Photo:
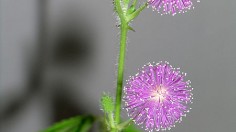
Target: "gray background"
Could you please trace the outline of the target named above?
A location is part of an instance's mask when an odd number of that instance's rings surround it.
[[[236,55],[235,51],[236,47],[236,0],[203,0],[195,5],[195,10],[190,11],[185,14],[178,14],[173,17],[168,15],[162,16],[151,9],[147,9],[131,24],[137,32],[129,32],[125,72],[125,79],[137,72],[137,69],[142,67],[145,63],[154,61],[167,60],[175,67],[180,67],[183,71],[188,73],[187,78],[191,80],[194,88],[194,98],[191,112],[184,118],[182,123],[177,125],[170,131],[177,132],[235,132],[236,128],[236,69]],[[48,7],[48,27],[52,34],[56,31],[54,27],[61,13],[73,7],[78,11],[78,16],[86,16],[84,17],[77,17],[83,20],[85,18],[92,23],[87,25],[95,35],[92,39],[94,40],[92,47],[94,54],[89,63],[79,69],[84,72],[81,77],[81,72],[71,74],[71,71],[63,70],[63,72],[70,73],[66,79],[75,87],[66,89],[68,93],[78,106],[83,108],[83,113],[101,114],[99,104],[99,97],[104,90],[114,95],[115,89],[115,76],[117,56],[119,48],[119,35],[116,26],[116,17],[114,13],[111,0],[50,0]],[[1,0],[0,7],[0,32],[1,36],[0,41],[0,82],[0,111],[4,111],[10,102],[25,92],[24,86],[27,79],[25,76],[27,69],[25,65],[27,60],[34,51],[37,35],[37,0]],[[40,130],[51,124],[52,113],[50,105],[50,94],[52,90],[45,89],[41,94],[37,94],[28,101],[26,105],[22,108],[12,117],[0,122],[0,131],[5,132],[31,132]],[[53,71],[49,80],[62,71]],[[122,112],[123,117],[126,118],[126,113]],[[77,88],[78,85],[84,88]]]

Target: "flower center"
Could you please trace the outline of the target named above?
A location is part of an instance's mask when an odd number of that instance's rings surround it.
[[[161,103],[165,100],[167,93],[167,91],[165,87],[161,86],[157,86],[154,90],[151,95],[152,99],[159,102],[160,103]]]

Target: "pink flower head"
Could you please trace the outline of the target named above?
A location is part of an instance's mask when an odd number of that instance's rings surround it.
[[[190,109],[187,105],[191,103],[192,96],[192,92],[191,94],[192,89],[190,85],[190,81],[184,81],[184,77],[186,76],[186,73],[180,73],[179,68],[175,69],[167,62],[160,62],[160,63],[153,65],[150,64],[143,67],[143,70],[128,80],[127,84],[124,89],[125,94],[124,99],[126,107],[125,107],[128,112],[128,116],[131,117],[136,124],[140,125],[145,126],[145,130],[150,130],[148,131],[156,130],[156,131],[169,129],[172,127],[174,127],[176,122],[182,122],[182,116],[186,116],[186,114]]]
[[[181,13],[187,12],[185,11],[190,10],[193,4],[191,1],[192,0],[148,0],[148,2],[151,7],[159,12],[161,12],[161,16],[163,14],[169,14],[167,13],[174,15],[178,12]],[[199,0],[197,1],[200,2]]]

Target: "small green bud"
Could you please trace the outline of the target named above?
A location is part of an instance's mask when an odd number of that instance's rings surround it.
[[[136,11],[136,9],[134,5],[131,5],[129,9],[128,10],[128,14],[131,14]]]
[[[101,99],[101,102],[102,108],[104,111],[104,112],[108,113],[112,113],[114,110],[114,101],[112,97],[108,95],[104,94]]]

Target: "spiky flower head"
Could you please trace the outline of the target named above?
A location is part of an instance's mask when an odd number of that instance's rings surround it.
[[[192,97],[192,92],[191,94],[192,89],[190,85],[190,81],[184,81],[184,77],[186,76],[186,73],[180,73],[179,68],[175,69],[167,62],[160,62],[154,65],[150,64],[144,66],[142,71],[136,74],[136,76],[131,77],[127,82],[127,84],[124,89],[125,94],[124,99],[126,107],[125,107],[128,112],[128,116],[131,117],[136,124],[144,126],[146,130],[152,131],[153,130],[159,131],[160,130],[166,130],[174,127],[176,122],[181,122],[182,116],[186,116],[186,113],[189,112],[189,108],[188,104],[191,103]]]
[[[170,14],[174,15],[179,12],[180,13],[184,13],[188,11],[186,10],[191,10],[189,9],[194,8],[193,5],[192,1],[190,0],[148,0],[148,4],[155,10],[156,10],[160,13],[162,14],[160,15],[165,14]],[[197,2],[200,2],[200,0],[197,0]]]

